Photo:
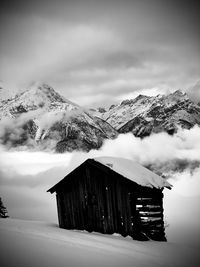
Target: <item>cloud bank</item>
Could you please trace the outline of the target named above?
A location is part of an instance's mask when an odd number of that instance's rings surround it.
[[[30,149],[35,150],[36,146],[41,150],[48,150],[50,151],[54,149],[56,145],[56,139],[54,135],[54,139],[43,140],[49,129],[58,122],[61,121],[66,124],[74,116],[81,115],[84,111],[84,109],[80,107],[75,107],[77,108],[70,111],[63,110],[56,111],[52,110],[47,112],[44,108],[38,108],[40,109],[24,112],[16,117],[15,118],[5,117],[0,121],[0,143],[7,149],[16,149],[16,145],[20,150],[25,150]],[[36,143],[40,139],[43,141],[36,145]],[[60,137],[58,135],[58,140]]]
[[[200,167],[200,128],[196,126],[189,130],[181,129],[173,136],[163,133],[152,134],[151,136],[141,139],[132,135],[131,133],[125,134],[120,134],[115,140],[105,140],[103,146],[98,150],[92,150],[88,153],[82,152],[77,152],[58,154],[52,152],[30,151],[26,150],[20,151],[7,150],[4,146],[1,146],[0,161],[1,171],[12,179],[16,179],[14,173],[22,176],[25,175],[31,175],[29,176],[39,175],[44,172],[50,172],[51,169],[58,168],[64,169],[68,171],[82,163],[85,159],[101,156],[114,156],[119,155],[124,158],[130,159],[150,168],[167,177],[173,177],[177,180],[184,175],[194,177],[194,179],[198,181],[198,171]]]

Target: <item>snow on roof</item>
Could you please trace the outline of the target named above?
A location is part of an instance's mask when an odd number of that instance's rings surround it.
[[[162,188],[166,187],[170,189],[172,185],[166,181],[166,180],[137,163],[131,160],[125,159],[126,158],[108,157],[95,157],[94,160],[108,167],[128,179],[135,182],[140,185],[149,187]]]

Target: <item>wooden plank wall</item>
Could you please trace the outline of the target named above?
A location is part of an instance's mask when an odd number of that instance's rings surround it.
[[[163,215],[163,195],[162,191],[158,190],[153,190],[153,192],[139,192],[137,196],[136,203],[136,209],[139,215],[141,224],[141,231],[145,233],[150,239],[161,241],[166,241],[164,224]]]
[[[131,235],[134,239],[145,240],[149,238],[155,240],[165,240],[163,217],[163,212],[162,199],[163,195],[161,191],[142,187],[118,175],[113,175],[113,172],[102,169],[88,164],[86,167],[77,171],[64,187],[57,191],[57,200],[59,223],[60,227],[68,229],[77,229],[90,231],[95,231],[103,233],[119,233],[124,236]]]

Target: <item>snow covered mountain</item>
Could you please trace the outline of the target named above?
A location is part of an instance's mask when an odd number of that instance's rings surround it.
[[[74,103],[66,99],[55,91],[52,87],[46,84],[36,83],[28,89],[8,99],[0,100],[0,139],[1,143],[9,147],[22,146],[27,146],[38,149],[46,149],[60,152],[78,150],[88,151],[94,148],[100,148],[104,139],[115,138],[120,133],[132,132],[136,137],[144,137],[153,133],[165,131],[170,134],[175,133],[179,127],[189,129],[196,124],[200,126],[200,106],[191,101],[186,94],[178,90],[168,95],[148,96],[140,95],[134,99],[122,101],[119,105],[112,105],[108,111],[102,108],[95,110],[86,110]]]
[[[186,94],[179,90],[167,95],[158,95],[154,97],[150,96],[140,95],[134,99],[122,101],[120,105],[112,105],[108,111],[101,113],[99,113],[99,117],[106,121],[114,128],[120,133],[124,133],[131,132],[138,137],[142,137],[150,135],[153,131],[154,133],[158,132],[165,131],[170,134],[175,133],[179,127],[188,129],[192,128],[195,124],[200,125],[200,106],[191,101]]]
[[[54,149],[59,152],[78,150],[82,150],[87,151],[93,148],[99,148],[102,144],[103,140],[107,138],[112,138],[116,137],[117,133],[108,123],[99,118],[94,117],[87,111],[58,94],[53,88],[46,84],[35,84],[30,88],[12,98],[0,101],[0,112],[1,128],[0,137],[1,141],[4,145],[17,146],[27,145],[34,147],[38,147],[42,145],[42,148]]]

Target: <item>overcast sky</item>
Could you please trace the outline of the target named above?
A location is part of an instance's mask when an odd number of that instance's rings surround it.
[[[200,53],[199,8],[196,1],[191,0],[186,1],[146,0],[110,0],[79,0],[43,0],[2,0],[0,8],[0,79],[10,84],[11,88],[22,88],[34,81],[46,81],[67,98],[81,105],[89,106],[101,103],[109,103],[134,96],[136,91],[144,92],[147,88],[150,94],[180,88],[184,90],[193,85],[200,79]]]

